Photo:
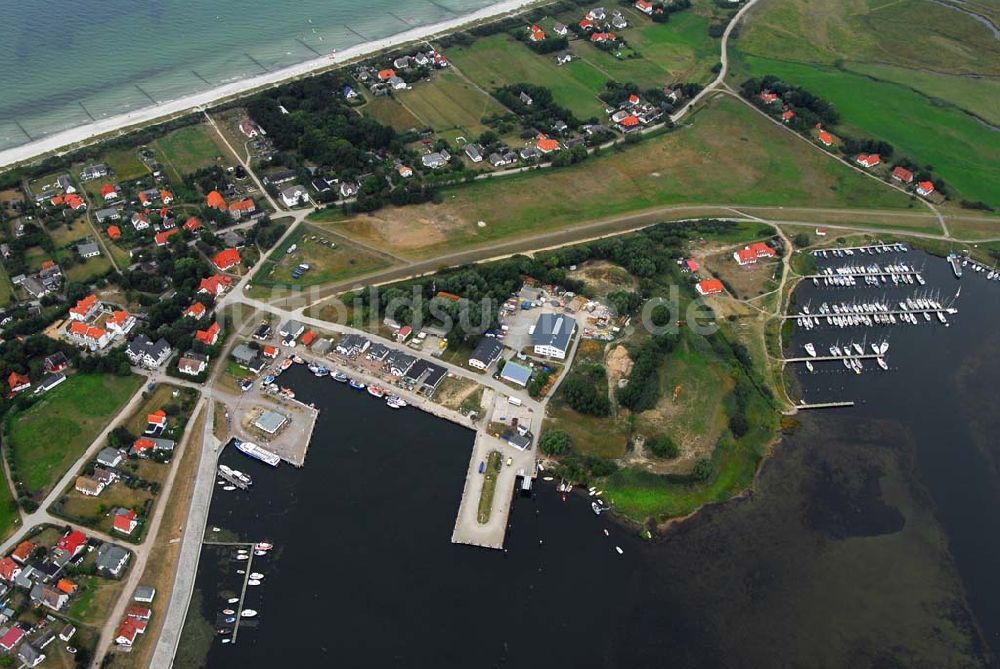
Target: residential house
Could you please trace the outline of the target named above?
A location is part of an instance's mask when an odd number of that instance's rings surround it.
[[[47,584],[37,584],[32,590],[32,599],[37,601],[54,611],[59,611],[63,609],[68,601],[69,596],[55,587]]]
[[[86,182],[95,180],[109,175],[110,171],[107,165],[103,164],[95,164],[84,168],[80,174],[80,180]]]
[[[377,362],[384,361],[392,349],[381,343],[373,343],[366,353],[366,358],[371,361]]]
[[[596,8],[592,9],[586,14],[586,18],[592,21],[603,21],[606,19],[607,15],[605,8],[601,7]]]
[[[401,351],[392,351],[386,361],[385,366],[393,376],[401,377],[405,375],[416,361],[416,357]]]
[[[15,578],[21,571],[21,568],[11,557],[7,556],[0,560],[0,578],[9,583],[13,582]]]
[[[855,162],[859,165],[865,168],[871,168],[880,164],[881,160],[879,154],[867,154],[863,153],[856,156]]]
[[[702,280],[696,284],[696,289],[699,294],[703,296],[721,294],[723,291],[723,285],[719,279],[712,278],[710,279]]]
[[[820,130],[818,134],[818,138],[821,143],[826,146],[832,146],[833,142],[833,137],[828,132],[824,130]]]
[[[136,640],[139,634],[144,633],[147,625],[146,621],[139,620],[125,616],[115,633],[115,641],[117,645],[128,648],[132,647]]]
[[[524,91],[519,92],[519,99],[521,103],[527,106],[531,106],[533,104],[533,100],[530,95]]]
[[[124,455],[121,450],[110,447],[104,447],[98,454],[96,458],[97,463],[106,467],[116,467],[122,462]]]
[[[553,32],[560,36],[566,36],[568,33],[568,27],[564,24],[557,22],[553,27]]]
[[[777,257],[776,251],[766,244],[761,242],[756,242],[742,249],[739,249],[732,254],[737,263],[742,266],[754,264],[761,258],[773,258]]]
[[[653,3],[648,0],[636,0],[635,4],[635,8],[644,13],[650,16],[653,12]]]
[[[508,360],[501,371],[500,377],[522,387],[526,386],[530,378],[532,370],[529,367],[521,365],[510,360]]]
[[[563,65],[568,63],[572,61],[572,54],[568,53],[557,54],[556,61],[557,65]]]
[[[348,181],[344,180],[340,186],[340,194],[342,198],[349,198],[354,197],[358,193],[359,187],[358,182]]]
[[[105,202],[113,201],[118,198],[118,189],[114,184],[108,183],[104,183],[100,189],[100,193]]]
[[[536,147],[540,153],[545,154],[558,150],[560,146],[558,141],[547,137],[544,135],[540,135],[536,143]]]
[[[121,235],[121,231],[119,227],[115,225],[112,225],[107,228],[106,232],[110,240],[116,240],[120,239]]]
[[[136,231],[140,231],[148,229],[150,226],[149,216],[144,212],[135,212],[131,218],[131,224]]]
[[[86,536],[80,530],[71,530],[61,537],[57,542],[55,546],[55,550],[62,551],[66,553],[71,558],[75,557],[81,553],[86,547]]]
[[[95,294],[91,294],[77,301],[75,305],[69,309],[69,318],[76,321],[85,322],[91,320],[100,310],[101,306]]]
[[[167,340],[161,338],[155,342],[151,340],[144,334],[140,334],[127,345],[125,353],[133,364],[150,369],[155,369],[164,363],[172,352]]]
[[[136,318],[128,312],[124,310],[114,310],[110,316],[105,322],[105,326],[113,336],[121,336],[123,337],[129,333],[136,323]]]
[[[139,522],[136,513],[134,509],[119,509],[114,513],[112,526],[114,530],[127,536],[132,534]]]
[[[627,21],[624,17],[619,11],[615,11],[612,17],[611,24],[613,28],[620,30],[626,28],[628,25]]]
[[[302,205],[307,205],[310,201],[308,191],[302,185],[295,185],[281,191],[280,195],[285,206],[290,208]]]
[[[116,220],[120,220],[121,216],[121,213],[119,209],[112,207],[110,208],[106,208],[100,209],[95,212],[95,217],[98,224],[102,224],[108,221]]]
[[[57,373],[66,369],[69,363],[64,353],[58,352],[48,356],[44,359],[43,366],[44,370],[49,373]]]
[[[239,344],[233,349],[231,354],[234,360],[240,365],[244,367],[248,367],[252,363],[258,358],[258,351],[246,344]]]
[[[916,189],[916,193],[924,197],[928,197],[935,192],[935,187],[932,181],[922,181],[918,183]]]
[[[232,278],[224,275],[218,274],[202,279],[199,285],[198,293],[206,293],[216,297],[223,295],[232,285]]]
[[[187,351],[178,361],[178,372],[192,376],[197,376],[206,370],[209,360],[208,356],[191,351]]]
[[[21,374],[12,371],[8,378],[9,385],[11,394],[13,394],[24,391],[31,387],[31,383],[30,378],[26,375]]]
[[[278,333],[284,339],[297,339],[304,332],[305,327],[301,322],[292,319],[287,321],[280,326]]]
[[[335,350],[342,355],[349,357],[355,357],[365,352],[371,344],[370,340],[360,335],[351,333],[352,334],[345,334],[336,344]]]
[[[158,233],[154,237],[154,241],[157,247],[164,247],[168,244],[170,237],[179,232],[179,230],[175,228],[164,230]]]
[[[14,626],[7,630],[7,632],[0,636],[0,647],[3,651],[10,652],[21,640],[24,636],[24,631],[15,624]]]
[[[202,330],[200,329],[195,332],[195,339],[198,341],[203,343],[208,346],[213,346],[218,341],[221,330],[221,327],[217,321],[212,323],[208,329]]]
[[[106,542],[101,544],[97,551],[96,566],[98,573],[102,575],[117,578],[121,575],[129,560],[131,555],[129,551],[117,545]]]
[[[36,546],[31,541],[25,540],[18,544],[17,546],[11,554],[12,559],[21,564],[25,564]]]
[[[781,115],[782,121],[785,123],[789,123],[794,117],[794,112],[789,109],[784,109]]]
[[[26,642],[21,644],[17,652],[17,657],[20,661],[23,667],[33,668],[38,666],[46,659],[46,655],[29,643]]]
[[[111,341],[111,334],[106,329],[90,325],[77,321],[72,321],[69,325],[65,332],[68,339],[77,345],[85,347],[92,351],[100,350],[106,347]]]
[[[403,165],[397,165],[397,171],[402,178],[409,178],[413,175],[413,171],[410,167]]]
[[[538,317],[531,335],[534,352],[539,355],[551,357],[558,359],[564,359],[568,351],[569,345],[576,328],[576,321],[562,314],[544,313]]]
[[[447,150],[443,150],[439,152],[433,152],[422,156],[421,161],[424,166],[431,169],[436,169],[441,167],[447,165],[451,157]]]
[[[71,624],[66,624],[62,629],[59,634],[60,640],[67,642],[71,640],[76,632],[76,628]]]
[[[482,370],[486,369],[500,358],[503,350],[503,343],[498,338],[492,337],[483,337],[478,343],[474,351],[468,360],[468,364],[472,367]]]
[[[200,220],[196,217],[191,216],[185,222],[182,227],[185,230],[193,233],[199,230],[203,226]]]
[[[465,145],[464,151],[467,157],[474,163],[482,162],[483,158],[481,147],[473,143]]]
[[[241,261],[241,257],[237,249],[233,248],[227,248],[217,253],[213,258],[212,261],[216,268],[221,271],[225,271],[239,265]]]
[[[225,211],[227,207],[226,202],[222,195],[217,191],[213,189],[206,197],[206,203],[208,207]]]
[[[90,240],[78,243],[76,247],[77,252],[82,258],[87,259],[100,256],[101,254],[100,249],[97,243]]]
[[[151,586],[143,586],[141,585],[136,588],[133,599],[138,602],[145,603],[152,603],[156,594],[155,588]]]
[[[913,172],[901,166],[896,166],[892,172],[892,179],[905,184],[910,184],[913,180]]]
[[[61,373],[47,375],[43,378],[36,387],[34,391],[35,395],[43,394],[54,388],[64,382],[67,378],[65,374]]]

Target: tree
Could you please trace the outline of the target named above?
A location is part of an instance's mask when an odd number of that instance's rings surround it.
[[[697,481],[706,481],[711,477],[713,470],[713,465],[711,460],[707,458],[700,458],[695,464],[692,470],[692,477]]]
[[[539,447],[543,454],[556,456],[566,454],[571,449],[572,443],[570,437],[565,431],[559,430],[549,430],[544,433],[539,442]]]
[[[809,242],[809,236],[805,233],[798,233],[793,237],[793,242],[796,247],[802,248],[808,246]]]
[[[648,443],[649,450],[655,457],[671,459],[678,457],[680,451],[677,445],[665,433],[651,437]]]

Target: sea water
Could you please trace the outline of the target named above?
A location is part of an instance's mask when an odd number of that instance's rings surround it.
[[[208,0],[100,0],[40,2],[0,1],[0,14],[4,22],[0,46],[0,151],[64,130],[207,90],[232,81],[259,75],[351,47],[476,11],[495,3],[485,0],[313,0],[259,2]]]

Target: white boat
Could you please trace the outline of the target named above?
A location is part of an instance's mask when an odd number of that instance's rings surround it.
[[[263,579],[265,575],[259,572],[254,572],[250,574],[250,578],[255,579]]]
[[[592,502],[591,506],[593,511],[596,515],[600,515],[603,510],[604,512],[604,508],[596,501]]]
[[[373,396],[377,398],[382,398],[386,392],[381,387],[373,385],[369,385],[367,388],[368,393]]]
[[[810,342],[805,344],[804,343],[804,348],[808,355],[812,357],[816,357],[816,350],[814,345]]]
[[[232,642],[231,638],[225,638],[221,640],[223,644],[228,644]]]
[[[543,480],[548,482],[554,480],[552,476],[547,476],[543,477]]]
[[[222,489],[225,491],[232,491],[236,490],[236,487],[232,485],[225,485]]]
[[[854,350],[859,354],[857,355],[862,355],[864,354],[864,350],[861,344],[857,344],[856,342],[852,344],[854,348]]]
[[[253,617],[257,615],[257,611],[252,609],[245,609],[240,613],[241,617],[248,618]]]
[[[887,371],[888,367],[886,361],[881,357],[877,357],[876,360],[880,368]]]
[[[392,409],[396,409],[401,408],[407,406],[406,402],[397,396],[391,396],[386,399],[386,405]]]
[[[238,554],[235,559],[238,560],[243,561],[248,560],[250,556],[246,554]]]
[[[805,360],[805,365],[809,372],[814,372],[814,366],[811,361],[807,360],[806,362]]]
[[[222,613],[228,616],[235,614],[235,610],[229,608],[222,610]]]
[[[236,573],[239,575],[245,575],[245,570],[239,569],[241,570],[236,570]]]
[[[605,535],[606,536],[610,536],[609,531],[605,528],[603,531]]]
[[[255,544],[255,549],[265,551],[269,550],[274,547],[272,544],[265,542],[259,542]]]
[[[249,579],[246,583],[250,586],[259,586],[261,583],[261,581],[257,579]]]
[[[227,600],[227,603],[232,604],[238,603],[239,602],[239,598],[234,597]]]
[[[615,546],[615,549],[619,555],[621,555],[623,554],[623,550],[619,546]]]
[[[267,555],[267,551],[259,550],[255,550],[253,555],[259,556],[263,556]]]
[[[253,443],[234,439],[234,446],[243,453],[249,456],[273,467],[280,463],[280,457],[276,454]]]

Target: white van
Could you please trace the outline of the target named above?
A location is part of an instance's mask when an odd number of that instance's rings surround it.
[[[521,406],[523,401],[516,397],[510,396],[508,398],[508,403],[514,406]]]

